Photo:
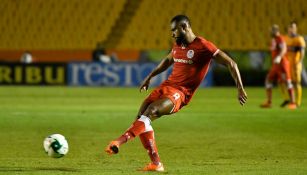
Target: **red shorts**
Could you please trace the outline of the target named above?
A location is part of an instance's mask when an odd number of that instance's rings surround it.
[[[270,70],[267,76],[268,80],[272,81],[276,80],[281,81],[291,80],[291,76],[290,67],[288,60],[284,60],[279,64],[273,64],[273,65]]]
[[[185,100],[185,96],[183,92],[173,87],[169,86],[161,86],[152,91],[151,94],[144,100],[148,103],[151,103],[159,99],[163,98],[167,98],[169,99],[173,102],[174,106],[170,113],[175,113],[179,111],[184,105]]]

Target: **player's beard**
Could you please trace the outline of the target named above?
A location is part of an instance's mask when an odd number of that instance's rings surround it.
[[[179,36],[175,38],[177,45],[186,45],[187,43],[185,37],[186,36],[182,33],[181,32]]]

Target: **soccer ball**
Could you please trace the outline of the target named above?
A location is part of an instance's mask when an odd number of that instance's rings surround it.
[[[59,158],[62,157],[67,154],[69,149],[67,140],[66,140],[64,136],[60,134],[53,134],[45,138],[43,144],[45,152],[49,155],[48,156],[55,158]]]

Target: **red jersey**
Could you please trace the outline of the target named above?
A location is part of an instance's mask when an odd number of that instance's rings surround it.
[[[286,47],[286,43],[283,37],[281,36],[277,36],[274,38],[272,38],[271,46],[270,51],[271,49],[272,62],[273,60],[281,51],[281,49],[283,46],[283,44],[285,48]],[[283,56],[281,62],[283,62],[283,61],[285,57],[286,56]]]
[[[218,52],[218,50],[215,45],[201,37],[196,37],[192,43],[190,43],[187,47],[183,47],[176,44],[173,45],[172,52],[174,63],[172,72],[168,79],[161,84],[161,86],[171,86],[176,88],[182,91],[185,95],[185,104],[187,104],[191,99],[194,93],[207,73],[212,59]]]
[[[282,47],[286,47],[286,43],[283,37],[281,36],[276,36],[278,37],[272,38],[271,46],[270,51],[271,49],[272,62],[272,66],[267,76],[267,78],[271,81],[273,81],[277,79],[280,80],[284,81],[287,80],[291,80],[291,76],[289,62],[285,54],[281,60],[280,64],[275,64],[274,61],[275,57],[281,52]]]

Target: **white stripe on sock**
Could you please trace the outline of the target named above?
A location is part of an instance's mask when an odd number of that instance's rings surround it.
[[[146,117],[148,116],[142,115],[141,116],[141,117],[137,120],[143,122],[145,126],[145,131],[142,133],[146,132],[151,131],[153,131],[153,129],[151,125],[151,121],[150,118]]]

